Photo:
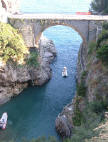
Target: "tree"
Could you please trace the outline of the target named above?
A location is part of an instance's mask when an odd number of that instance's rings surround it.
[[[91,3],[91,7],[90,11],[95,12],[102,14],[108,14],[108,0],[93,0]]]
[[[15,62],[19,64],[23,63],[24,61],[25,56],[29,53],[28,48],[26,47],[22,37],[18,32],[18,31],[8,24],[2,23],[0,23],[0,60],[4,61],[6,63],[10,61]]]

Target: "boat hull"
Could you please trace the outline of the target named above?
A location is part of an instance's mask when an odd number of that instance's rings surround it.
[[[1,118],[0,121],[0,128],[3,130],[7,129],[6,128],[8,116],[6,112],[4,113],[3,113]]]

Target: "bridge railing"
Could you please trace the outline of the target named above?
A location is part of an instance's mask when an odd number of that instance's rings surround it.
[[[101,21],[105,20],[108,20],[108,16],[96,15],[77,15],[63,14],[12,14],[8,16],[9,18],[20,19],[51,19],[66,20],[101,20],[99,21],[103,20]]]

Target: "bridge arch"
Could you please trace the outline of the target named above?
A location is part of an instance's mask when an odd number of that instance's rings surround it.
[[[86,39],[82,33],[78,28],[73,25],[71,25],[64,23],[61,24],[57,23],[59,24],[54,24],[48,25],[43,27],[42,30],[37,34],[39,35],[36,35],[35,39],[35,43],[36,47],[38,47],[38,43],[43,32],[47,29],[51,27],[60,25],[63,26],[69,27],[76,31],[80,36],[81,37],[84,44],[88,43],[87,42]]]

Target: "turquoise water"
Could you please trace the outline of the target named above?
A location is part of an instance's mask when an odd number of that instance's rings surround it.
[[[76,11],[80,11],[85,12],[83,11],[88,11],[90,2],[92,1],[90,0],[21,0],[21,6],[20,8],[22,12],[33,13],[63,13],[72,14],[76,12]]]
[[[52,72],[52,78],[48,83],[41,87],[30,87],[24,90],[20,95],[13,99],[9,102],[5,104],[0,107],[0,115],[5,111],[7,111],[9,116],[8,121],[7,129],[4,131],[0,131],[0,141],[5,140],[7,141],[13,138],[17,140],[19,140],[22,138],[28,138],[26,139],[36,138],[40,136],[47,136],[45,137],[51,136],[49,135],[56,136],[58,139],[58,136],[55,129],[55,120],[57,116],[62,110],[65,105],[70,102],[74,96],[76,88],[75,78],[76,72],[76,68],[78,53],[79,48],[82,41],[81,37],[71,28],[63,26],[53,26],[44,31],[44,35],[50,39],[54,41],[56,48],[57,52],[57,56],[52,65],[51,64]],[[45,5],[46,1],[51,7],[51,1],[55,7],[55,11],[56,13],[56,5],[54,5],[53,1],[45,0],[44,2],[41,0],[40,1],[34,0],[29,1],[27,0],[26,1],[22,0],[23,5],[21,6],[21,10],[24,12],[51,12],[52,9],[48,9],[48,4],[46,7]],[[62,78],[61,73],[62,70],[64,66],[67,66],[68,70],[68,75],[70,75],[66,78]],[[64,7],[67,6],[71,7],[70,6],[68,2],[69,1],[71,5],[71,0],[67,0],[67,5],[64,5]],[[61,6],[57,11],[64,11],[64,8]],[[88,6],[87,2],[86,5],[85,10]],[[43,5],[43,9],[39,8]],[[65,2],[64,0],[60,0],[60,1]],[[36,3],[34,7],[34,5],[35,1]],[[56,4],[56,0],[55,0],[55,4]]]

